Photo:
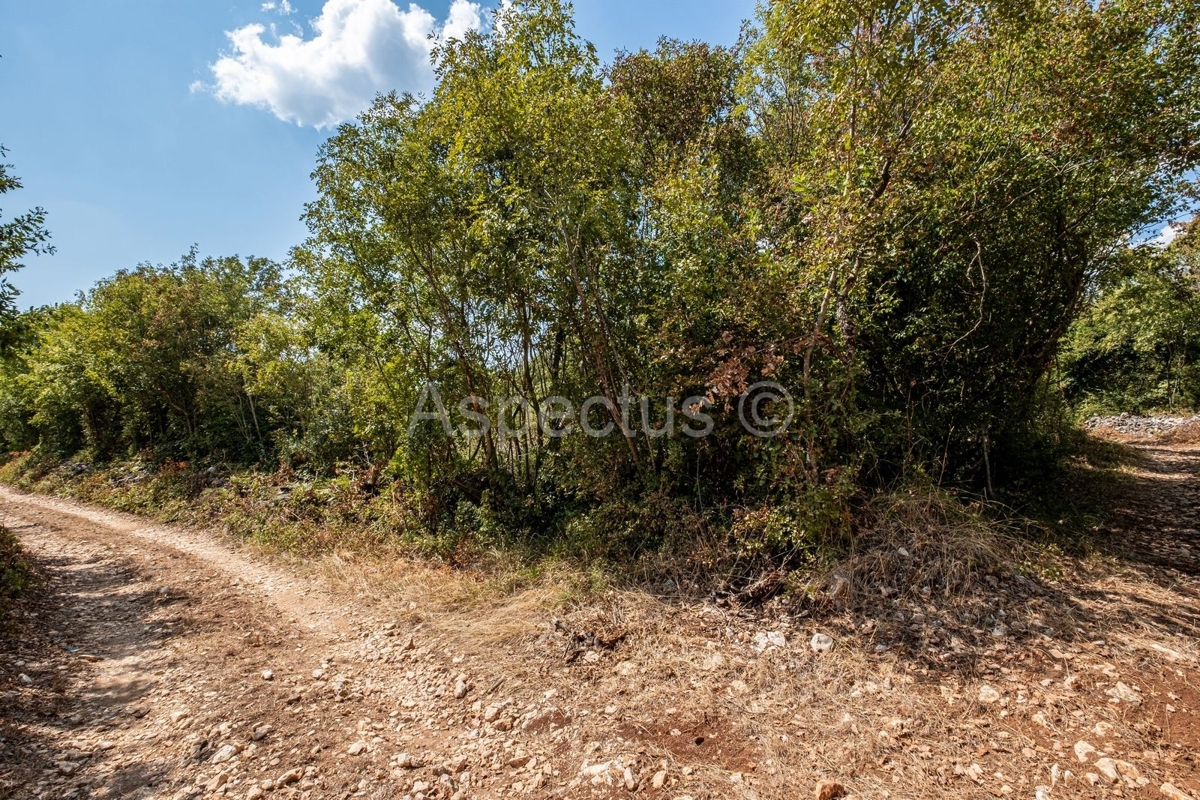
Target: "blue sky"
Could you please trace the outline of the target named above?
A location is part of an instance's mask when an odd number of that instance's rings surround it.
[[[0,0],[0,139],[26,188],[3,198],[4,218],[38,204],[46,208],[57,255],[28,258],[26,269],[12,277],[23,307],[65,301],[115,270],[142,262],[173,262],[195,242],[203,254],[261,255],[280,259],[306,235],[298,216],[313,193],[309,177],[318,147],[331,131],[314,127],[343,117],[378,89],[419,90],[431,80],[425,65],[424,34],[472,25],[474,10],[463,0],[424,0],[417,8],[387,0],[311,0],[181,3],[158,0],[65,0]],[[581,0],[575,3],[578,29],[607,58],[614,50],[652,46],[661,35],[733,44],[742,20],[753,15],[754,0]]]

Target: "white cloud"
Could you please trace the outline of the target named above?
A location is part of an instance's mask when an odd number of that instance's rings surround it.
[[[468,0],[453,0],[446,22],[440,26],[432,14],[414,3],[403,11],[391,0],[327,0],[320,16],[311,23],[316,35],[308,39],[295,35],[283,35],[272,43],[263,24],[252,24],[226,33],[233,49],[210,66],[215,80],[212,85],[192,84],[192,90],[208,90],[224,102],[265,108],[281,120],[324,129],[350,119],[368,107],[377,93],[393,90],[417,93],[430,90],[435,82],[429,57],[436,38],[459,37],[483,24],[481,6]]]
[[[468,32],[479,29],[482,25],[481,10],[480,5],[462,0],[455,0],[450,7],[447,20],[440,33],[442,39],[462,39]]]
[[[1179,229],[1173,224],[1168,224],[1162,230],[1159,236],[1152,240],[1150,244],[1161,247],[1165,247],[1171,244],[1179,235]]]
[[[280,0],[280,2],[275,2],[275,0],[268,0],[267,2],[263,2],[260,9],[265,12],[276,11],[281,15],[287,16],[293,13],[294,9],[289,0]]]

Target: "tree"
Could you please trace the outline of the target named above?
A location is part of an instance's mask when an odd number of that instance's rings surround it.
[[[312,237],[298,257],[320,307],[318,340],[365,376],[393,420],[406,420],[430,380],[449,398],[486,398],[489,425],[476,440],[451,440],[435,425],[397,441],[377,430],[371,449],[406,479],[443,496],[440,502],[455,508],[458,495],[478,503],[485,493],[525,509],[523,525],[570,496],[585,504],[679,481],[702,470],[682,452],[697,452],[696,444],[656,440],[620,414],[627,392],[657,400],[703,394],[712,362],[706,351],[721,338],[721,299],[735,278],[748,241],[728,234],[754,161],[744,122],[735,112],[736,55],[720,48],[664,41],[654,53],[626,54],[605,74],[591,46],[577,38],[565,5],[549,0],[516,4],[499,12],[492,30],[449,43],[437,52],[438,87],[426,104],[409,97],[384,96],[355,124],[344,126],[324,147],[315,177],[322,196],[307,211]],[[595,425],[613,424],[616,433],[605,439],[558,439],[547,434],[539,408],[544,399],[602,397]],[[507,395],[524,397],[529,407],[500,409],[496,402]],[[688,354],[677,363],[662,356],[677,345]],[[519,435],[496,436],[503,425]]]
[[[16,318],[16,299],[18,292],[5,276],[22,268],[24,258],[30,254],[53,254],[54,248],[48,244],[50,236],[44,225],[47,213],[39,207],[6,221],[0,215],[0,348],[11,347],[13,335],[11,327]],[[11,174],[12,165],[0,163],[0,196],[22,188],[22,184],[18,178]],[[0,160],[6,156],[7,150],[0,144]]]
[[[34,426],[42,431],[44,444],[61,453],[88,446],[99,459],[148,448],[158,458],[191,458],[254,463],[274,451],[273,432],[288,410],[270,412],[259,403],[254,375],[248,374],[238,349],[239,339],[251,338],[257,318],[283,312],[288,306],[278,266],[264,259],[214,258],[199,259],[193,251],[173,266],[143,265],[98,283],[79,304],[58,307],[38,331],[36,342],[19,355],[28,373],[23,380]]]
[[[1134,0],[1092,4],[1068,0],[951,4],[918,0],[857,0],[852,2],[770,3],[748,58],[748,96],[772,174],[758,202],[770,261],[786,271],[793,285],[795,336],[805,342],[794,369],[817,426],[808,432],[810,454],[830,454],[828,444],[873,419],[870,445],[853,435],[854,451],[874,453],[865,464],[886,477],[909,465],[991,484],[997,462],[1017,464],[1028,443],[1039,397],[1061,341],[1091,284],[1119,265],[1126,240],[1179,206],[1187,193],[1185,178],[1197,165],[1200,110],[1200,54],[1194,34],[1200,9],[1196,4]]]
[[[1068,400],[1084,413],[1148,412],[1200,409],[1200,251],[1197,247],[1196,223],[1192,223],[1166,248],[1143,246],[1125,251],[1122,266],[1093,290],[1085,311],[1073,327],[1063,352],[1061,375]]]
[[[445,44],[438,52],[439,87],[424,106],[409,97],[383,96],[358,124],[345,126],[323,149],[316,177],[322,197],[309,208],[311,263],[320,300],[333,310],[330,340],[363,347],[396,418],[405,420],[426,381],[437,380],[450,395],[488,398],[519,393],[531,399],[572,391],[580,383],[615,398],[623,382],[622,332],[629,315],[606,313],[612,294],[633,290],[606,266],[628,251],[627,217],[632,195],[627,140],[622,134],[618,109],[602,102],[603,88],[594,51],[573,34],[570,18],[558,2],[534,2],[501,10],[492,31]],[[427,442],[411,443],[420,454],[437,454],[435,461],[407,454],[425,472],[434,462],[453,470],[481,469],[495,482],[510,474],[533,486],[540,470],[541,444],[530,437],[499,442],[487,432],[475,446],[463,449]]]

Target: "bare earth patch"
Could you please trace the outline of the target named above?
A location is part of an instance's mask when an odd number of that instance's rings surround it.
[[[488,591],[461,575],[417,563],[332,557],[309,565],[264,559],[208,532],[154,525],[132,517],[0,488],[0,522],[16,531],[47,581],[10,616],[0,659],[0,798],[523,797],[814,798],[821,780],[860,798],[1200,797],[1200,532],[1200,448],[1184,444],[1145,445],[1119,522],[1106,533],[1116,558],[1081,565],[1056,581],[1030,574],[983,574],[975,596],[954,603],[933,592],[839,601],[836,586],[808,600],[795,592],[751,610],[725,600],[624,592],[567,605],[552,582],[509,595]]]

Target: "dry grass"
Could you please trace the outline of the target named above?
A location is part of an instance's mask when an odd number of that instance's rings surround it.
[[[1162,443],[1172,445],[1200,445],[1200,421],[1191,421],[1184,424],[1161,436],[1156,440]]]
[[[981,503],[966,503],[933,489],[914,489],[906,492],[878,497],[866,510],[859,524],[857,551],[829,573],[832,583],[842,579],[849,581],[848,591],[865,596],[905,596],[939,594],[947,599],[975,590],[984,575],[1007,575],[1019,564],[1026,546],[1017,536],[1018,531],[1003,524],[998,515],[987,516]]]

